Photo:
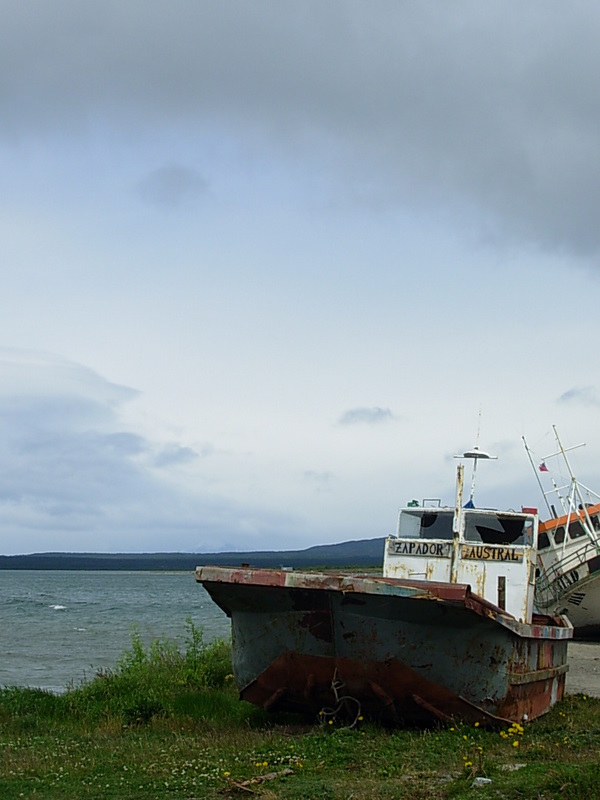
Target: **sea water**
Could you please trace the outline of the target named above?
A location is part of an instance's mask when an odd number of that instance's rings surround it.
[[[0,686],[32,686],[59,692],[93,678],[97,671],[113,669],[125,650],[130,647],[134,632],[147,644],[157,638],[174,639],[183,650],[189,631],[188,619],[202,631],[205,642],[230,636],[230,621],[212,601],[202,586],[196,583],[193,573],[177,573],[85,571],[19,571],[0,570]]]

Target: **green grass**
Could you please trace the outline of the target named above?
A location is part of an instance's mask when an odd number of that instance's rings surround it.
[[[600,701],[580,695],[568,697],[549,714],[521,729],[514,727],[494,732],[455,724],[426,730],[389,730],[361,722],[353,729],[293,717],[272,716],[239,700],[231,678],[230,649],[226,641],[204,644],[201,633],[190,622],[188,639],[182,652],[169,640],[158,640],[146,649],[137,635],[114,669],[60,695],[14,687],[0,690],[0,797],[6,800],[21,798],[114,798],[119,800],[177,798],[216,800],[225,796],[294,800],[351,800],[478,798],[556,798],[589,800],[596,795],[600,779]],[[473,788],[474,778],[486,778],[492,782]]]

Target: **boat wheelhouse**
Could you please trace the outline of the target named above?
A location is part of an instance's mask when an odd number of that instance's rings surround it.
[[[467,508],[414,506],[401,509],[396,536],[387,538],[383,569],[384,576],[397,578],[468,584],[481,597],[522,622],[531,622],[535,588],[536,550],[534,546],[538,523],[537,514]]]

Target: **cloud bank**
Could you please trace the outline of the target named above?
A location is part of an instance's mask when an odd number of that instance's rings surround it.
[[[356,199],[440,206],[444,214],[477,216],[480,234],[588,255],[599,251],[600,233],[595,211],[600,202],[600,164],[597,154],[600,125],[600,87],[595,79],[600,9],[586,2],[567,6],[557,0],[537,0],[507,11],[505,2],[465,0],[457,5],[437,0],[427,3],[392,3],[387,0],[308,0],[297,7],[258,0],[250,4],[178,0],[168,3],[60,0],[53,4],[4,2],[0,47],[3,99],[0,111],[0,139],[7,143],[56,135],[78,136],[95,129],[96,122],[131,135],[183,125],[197,132],[212,128],[246,146],[277,148],[304,159],[324,159],[322,166]],[[163,166],[141,180],[138,190],[147,201],[172,207],[204,191],[204,179],[185,165]]]
[[[394,416],[392,412],[389,408],[373,407],[360,407],[345,411],[340,418],[339,423],[341,425],[372,424],[378,424],[392,420]]]
[[[291,520],[214,494],[187,491],[181,484],[180,469],[212,454],[210,445],[197,450],[179,442],[154,441],[126,428],[119,415],[124,406],[139,395],[131,388],[112,383],[90,369],[48,353],[0,349],[0,516],[3,528],[3,553],[54,550],[95,552],[216,549],[237,548],[235,536],[240,530],[251,536],[253,531],[286,530]]]

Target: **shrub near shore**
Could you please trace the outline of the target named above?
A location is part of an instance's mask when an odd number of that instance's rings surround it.
[[[225,796],[296,800],[349,800],[377,800],[385,798],[558,798],[590,800],[600,784],[600,701],[581,695],[568,697],[543,718],[524,727],[515,724],[492,732],[475,726],[447,725],[426,730],[381,729],[358,719],[352,729],[332,716],[310,721],[296,717],[272,716],[238,699],[231,675],[230,646],[225,640],[205,644],[200,631],[190,623],[184,650],[169,640],[158,640],[145,648],[137,633],[114,669],[60,695],[38,690],[13,687],[0,690],[0,796],[5,800],[20,798],[117,798],[121,800],[179,798],[216,800]]]

